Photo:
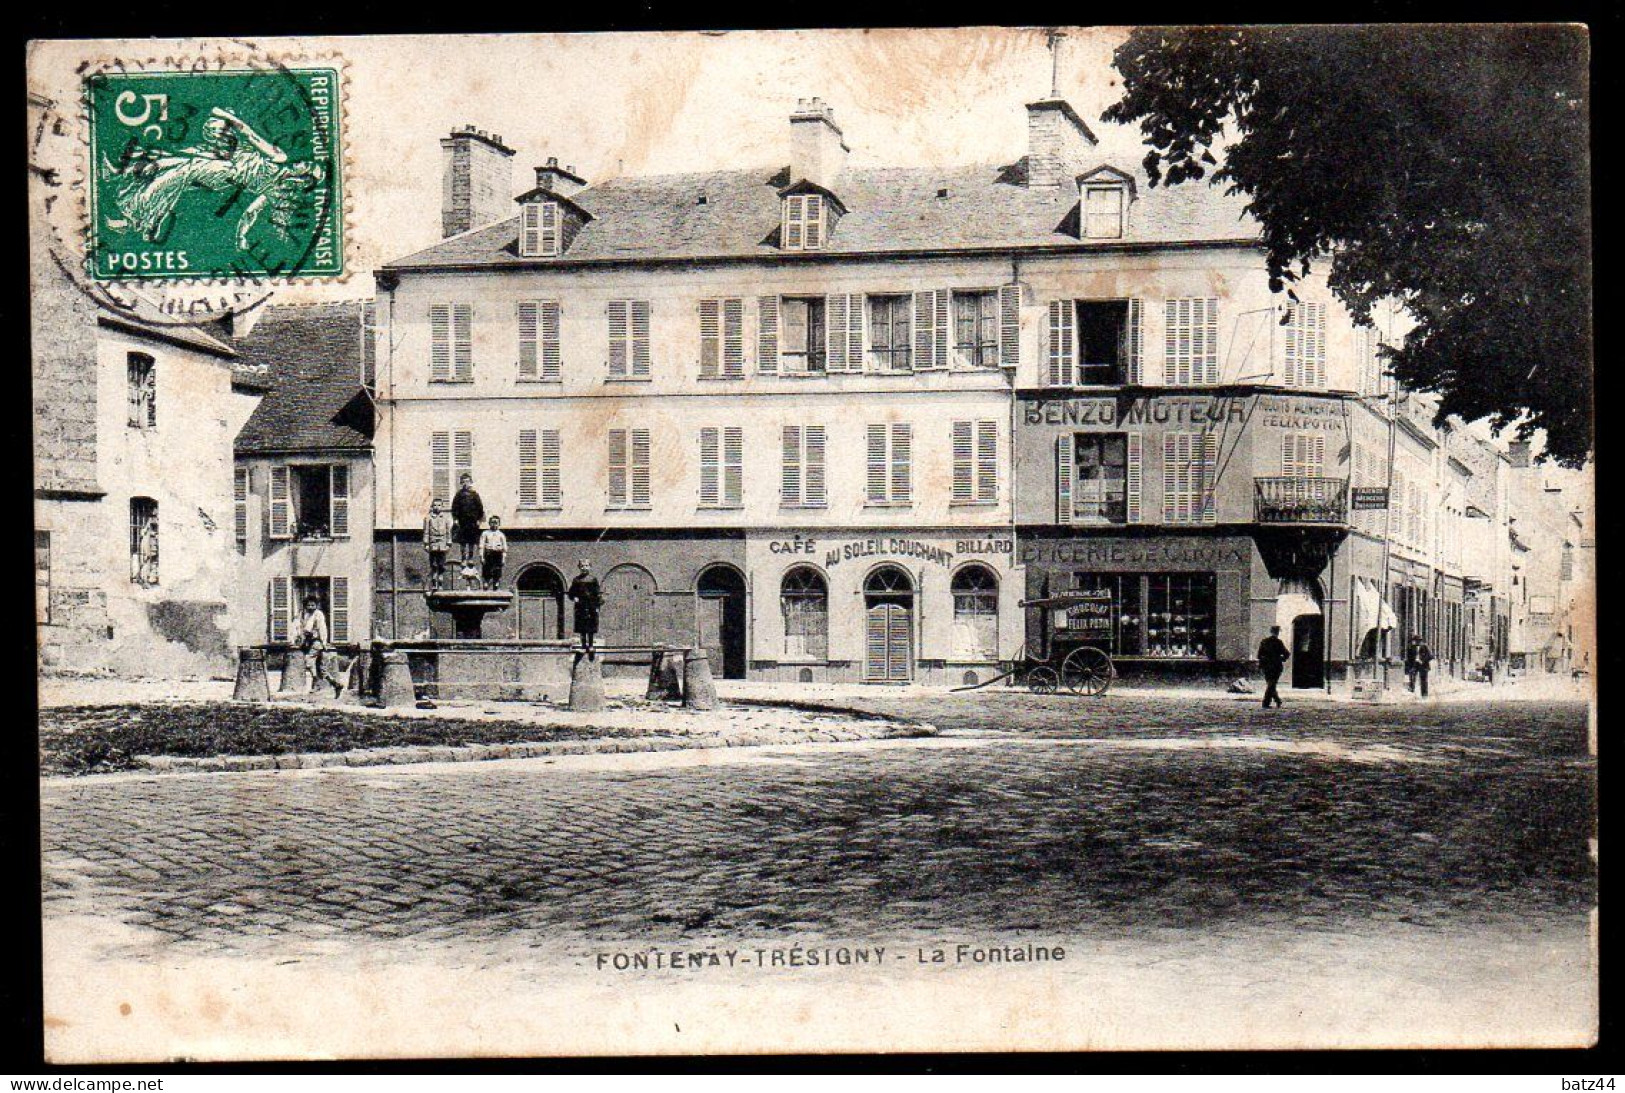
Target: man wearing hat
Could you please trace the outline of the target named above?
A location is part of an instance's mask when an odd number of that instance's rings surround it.
[[[1271,706],[1272,698],[1276,708],[1283,705],[1277,686],[1286,662],[1290,656],[1289,650],[1280,637],[1280,625],[1270,626],[1270,634],[1260,642],[1257,653],[1257,659],[1266,682],[1266,688],[1263,698],[1263,707],[1267,709]]]

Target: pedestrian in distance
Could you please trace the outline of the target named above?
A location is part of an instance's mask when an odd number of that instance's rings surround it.
[[[1278,708],[1284,705],[1278,691],[1278,683],[1290,654],[1286,645],[1280,638],[1280,626],[1270,626],[1270,634],[1260,642],[1257,653],[1257,659],[1266,683],[1262,706],[1267,709],[1273,704]]]
[[[447,557],[452,543],[453,521],[442,500],[437,497],[431,502],[431,510],[425,520],[423,534],[423,543],[429,557],[430,571],[428,581],[431,590],[441,590],[445,586]]]
[[[309,679],[307,691],[315,691],[320,681],[324,680],[334,688],[334,694],[337,698],[343,691],[344,683],[338,676],[333,662],[336,656],[330,645],[328,626],[318,598],[312,594],[306,598],[300,621],[298,643],[305,655]]]
[[[567,593],[574,606],[574,624],[576,632],[581,638],[583,650],[590,659],[595,659],[595,639],[599,623],[599,611],[602,604],[602,594],[599,582],[592,573],[589,559],[581,558],[578,564],[579,572],[572,581]]]
[[[481,535],[479,544],[482,564],[481,587],[485,590],[495,590],[501,582],[507,546],[505,535],[500,529],[501,523],[499,517],[493,515],[489,517],[487,530]]]
[[[1404,667],[1407,675],[1407,690],[1415,692],[1419,683],[1421,696],[1425,698],[1429,693],[1429,677],[1430,667],[1433,656],[1429,647],[1418,634],[1413,634],[1406,648]]]
[[[451,512],[454,523],[455,540],[460,546],[460,560],[465,567],[475,561],[477,545],[482,534],[485,521],[485,512],[481,496],[474,490],[472,475],[465,472],[460,479],[460,487],[453,499]]]

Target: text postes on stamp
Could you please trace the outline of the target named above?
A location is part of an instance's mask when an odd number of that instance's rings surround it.
[[[342,164],[340,145],[341,86],[337,70],[279,66],[247,70],[97,73],[86,78],[85,94],[90,126],[90,212],[85,243],[87,273],[97,282],[168,281],[251,278],[303,279],[341,276],[344,271]]]

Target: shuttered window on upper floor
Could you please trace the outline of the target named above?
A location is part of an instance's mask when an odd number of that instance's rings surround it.
[[[1219,380],[1219,347],[1218,298],[1179,298],[1165,300],[1165,342],[1164,375],[1166,384],[1180,386],[1217,384]]]
[[[1165,433],[1163,440],[1163,521],[1170,524],[1212,523],[1215,519],[1214,478],[1217,456],[1217,434],[1211,431],[1198,433]]]
[[[517,305],[518,355],[517,378],[522,381],[557,382],[562,378],[560,335],[561,311],[560,303],[555,300],[520,301]]]
[[[745,368],[744,330],[744,301],[740,298],[701,299],[699,306],[700,338],[699,376],[703,379],[735,379],[743,377]]]
[[[788,508],[822,508],[827,504],[825,467],[826,447],[826,433],[824,425],[785,425],[782,430],[782,457],[781,504]]]
[[[743,427],[703,427],[699,434],[700,476],[699,503],[702,508],[739,508],[743,500]]]
[[[1327,384],[1326,361],[1326,304],[1316,302],[1300,302],[1289,306],[1287,320],[1284,329],[1284,382],[1286,386],[1325,390]]]
[[[472,381],[473,308],[471,304],[435,304],[430,307],[431,345],[430,382],[445,383],[464,383]]]
[[[607,370],[611,380],[647,380],[651,373],[651,324],[652,304],[646,300],[611,300],[607,306],[608,336],[608,353]]]
[[[523,509],[558,510],[562,504],[560,432],[557,428],[520,430],[518,440],[519,489],[518,506]]]
[[[951,502],[958,505],[995,503],[998,499],[998,424],[995,420],[953,421],[951,429],[952,471]]]
[[[866,503],[872,506],[906,506],[912,503],[912,424],[904,422],[868,424],[866,436]]]
[[[607,507],[611,509],[645,510],[651,508],[651,448],[650,431],[646,428],[623,428],[608,430],[608,467],[609,473]]]
[[[823,195],[814,193],[788,195],[783,200],[783,222],[781,226],[781,235],[784,250],[817,250],[824,246],[826,238],[826,205]]]

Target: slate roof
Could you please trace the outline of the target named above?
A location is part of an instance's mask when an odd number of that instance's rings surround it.
[[[216,325],[189,323],[159,324],[127,314],[102,311],[97,316],[98,323],[107,327],[199,350],[220,357],[230,359],[236,355],[232,346],[227,343]]]
[[[1076,186],[1032,190],[1025,185],[1026,163],[940,168],[848,170],[835,189],[847,209],[820,254],[841,256],[891,252],[1034,248],[1113,249],[1125,245],[1258,240],[1258,225],[1244,215],[1245,199],[1202,182],[1152,188],[1140,165],[1098,149],[1101,161],[1085,160],[1085,172],[1109,165],[1133,177],[1137,196],[1130,206],[1128,231],[1122,240],[1079,240]],[[779,257],[780,189],[792,181],[786,168],[616,178],[577,192],[571,198],[594,216],[560,259],[520,259],[517,251],[518,217],[451,237],[385,267],[402,270],[448,267],[494,267],[636,260]]]
[[[371,450],[374,414],[370,397],[360,384],[360,321],[363,302],[267,307],[248,334],[235,342],[243,362],[267,367],[270,388],[236,438],[235,451],[241,454],[321,450],[362,451]]]

